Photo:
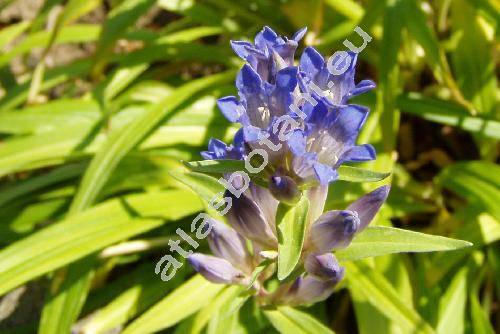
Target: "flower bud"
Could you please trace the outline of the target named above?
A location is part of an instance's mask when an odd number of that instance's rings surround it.
[[[348,206],[347,210],[354,212],[356,212],[360,222],[359,231],[363,230],[373,219],[379,210],[382,205],[386,200],[390,190],[390,186],[386,185],[378,188],[362,197]]]
[[[336,249],[341,249],[347,247],[358,230],[360,225],[360,221],[356,212],[346,210],[342,211],[334,210],[325,213],[319,217],[317,221],[311,226],[310,237],[310,241],[316,253],[326,253]]]
[[[304,265],[306,270],[310,275],[319,280],[324,281],[332,281],[330,280],[340,281],[344,274],[344,268],[340,266],[335,256],[331,253],[320,254],[309,254],[306,258]]]
[[[242,270],[245,272],[251,272],[251,261],[244,239],[232,228],[218,221],[212,220],[210,224],[212,227],[208,239],[209,246],[213,254],[230,262],[233,266]]]
[[[289,205],[293,205],[297,203],[300,199],[301,193],[297,185],[293,179],[287,176],[271,176],[269,184],[269,189],[272,195],[279,201]]]
[[[188,256],[188,261],[193,268],[206,279],[214,283],[227,284],[244,284],[245,276],[242,272],[235,268],[231,263],[224,259],[198,253]]]
[[[258,205],[254,201],[244,194],[237,198],[233,197],[233,204],[228,213],[228,222],[238,233],[247,238],[253,240],[266,246],[272,247],[276,246],[277,242],[276,232],[271,228],[271,224],[267,221],[264,214]]]
[[[331,295],[338,281],[337,280],[325,281],[318,280],[311,276],[308,275],[304,277],[299,277],[281,299],[281,302],[290,305],[294,305],[311,304],[325,300]]]

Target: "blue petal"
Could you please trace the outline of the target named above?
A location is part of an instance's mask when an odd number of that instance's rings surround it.
[[[307,27],[304,27],[297,31],[292,37],[293,40],[297,42],[298,42],[303,38],[307,31]]]
[[[243,128],[241,128],[235,133],[234,137],[233,142],[234,147],[240,149],[244,148],[245,141],[244,140],[244,135]]]
[[[345,146],[354,145],[356,139],[362,126],[367,118],[369,110],[365,107],[355,105],[351,105],[340,108],[340,109],[331,127],[328,132],[339,142],[344,144]]]
[[[306,138],[304,135],[303,131],[299,130],[295,130],[288,139],[287,142],[288,145],[293,154],[300,156],[304,154],[306,151]]]
[[[231,41],[230,44],[234,52],[241,58],[246,60],[249,55],[248,48],[254,46],[250,43],[245,41]]]
[[[289,92],[293,92],[293,91],[297,85],[297,75],[298,71],[297,67],[287,67],[277,72],[276,81],[276,86],[281,89]]]
[[[306,75],[312,78],[323,69],[325,65],[325,61],[322,55],[312,47],[307,47],[303,52],[300,61],[300,69],[306,73]]]
[[[276,44],[277,40],[279,37],[270,27],[266,26],[256,35],[255,40],[255,45],[260,49],[265,49],[268,44],[273,45],[271,44]]]
[[[260,128],[250,125],[243,127],[243,136],[245,141],[248,142],[254,142],[260,140],[265,133],[266,132],[261,129]]]
[[[363,80],[360,82],[351,90],[350,95],[351,96],[356,96],[367,92],[375,88],[376,86],[374,82],[370,80]]]
[[[244,107],[240,104],[236,97],[232,96],[228,96],[217,100],[217,104],[219,108],[225,117],[231,122],[237,122],[240,118],[244,111]]]
[[[213,160],[217,159],[217,157],[213,152],[207,151],[202,151],[201,153],[200,151],[200,155],[204,158],[202,159],[209,160]]]
[[[342,155],[342,160],[347,161],[359,162],[375,160],[376,156],[376,152],[373,146],[369,144],[363,144],[365,145],[360,145],[354,146]]]
[[[313,166],[316,175],[318,180],[319,180],[320,184],[325,185],[336,180],[338,178],[338,174],[336,170],[333,168],[329,166],[316,162]]]
[[[322,125],[325,125],[325,121],[327,120],[327,116],[329,112],[327,105],[326,105],[324,100],[320,100],[315,106],[310,106],[310,104],[305,105],[309,105],[311,110],[310,112],[304,111],[308,116],[306,120],[309,123],[311,123],[317,126],[322,127]]]
[[[254,71],[250,65],[245,64],[238,74],[236,81],[236,85],[239,91],[245,94],[254,94],[259,93],[262,88],[262,81],[258,73]]]
[[[219,158],[223,158],[226,154],[228,147],[225,143],[218,139],[212,138],[211,138],[209,142],[208,147],[209,151],[213,152],[216,157]]]

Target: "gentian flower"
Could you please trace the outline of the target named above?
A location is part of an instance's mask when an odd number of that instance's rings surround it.
[[[273,177],[272,170],[280,170],[280,176],[288,176],[298,185],[319,183],[327,184],[338,179],[337,169],[343,162],[357,162],[375,159],[375,151],[371,145],[356,145],[356,140],[368,114],[368,109],[361,106],[347,104],[350,97],[366,92],[374,87],[373,81],[365,80],[356,85],[354,81],[354,75],[357,55],[351,52],[344,52],[344,59],[339,55],[331,62],[332,66],[312,47],[305,48],[298,67],[293,66],[293,58],[297,45],[305,30],[301,30],[291,39],[280,37],[270,29],[266,27],[256,36],[255,45],[241,41],[232,42],[233,48],[238,55],[247,61],[237,76],[236,82],[239,98],[232,96],[221,98],[218,102],[219,108],[229,121],[241,123],[242,127],[241,139],[245,142],[247,149],[264,149],[267,153],[272,166],[269,177]],[[285,116],[294,120],[297,126],[288,130],[281,120]],[[343,73],[329,73],[333,65],[335,70],[344,69]],[[279,136],[281,130],[285,140]]]
[[[354,80],[355,72],[355,68],[357,61],[357,54],[349,51],[336,56],[328,63],[320,53],[312,47],[307,47],[302,54],[300,61],[300,78],[299,82],[302,89],[317,98],[332,106],[346,105],[349,99],[354,96],[364,93],[376,87],[372,80],[363,80],[356,85]]]
[[[293,64],[298,42],[304,35],[305,29],[300,30],[290,39],[279,36],[266,26],[255,38],[255,44],[238,40],[231,44],[237,55],[247,61],[236,77],[237,96],[222,97],[218,102],[219,108],[229,121],[242,124],[231,145],[212,138],[207,149],[202,155],[205,159],[224,159],[245,160],[253,149],[261,149],[268,153],[269,163],[259,177],[267,177],[267,187],[257,185],[254,178],[246,190],[237,197],[227,190],[224,197],[230,197],[232,205],[226,215],[228,224],[216,221],[209,224],[208,243],[214,256],[193,253],[188,259],[195,270],[213,283],[249,285],[251,281],[253,288],[259,296],[265,296],[265,303],[295,305],[310,304],[328,298],[346,272],[335,257],[335,251],[349,246],[354,237],[370,223],[388,196],[389,186],[383,186],[355,201],[344,210],[335,210],[323,213],[329,184],[337,179],[337,169],[344,162],[366,161],[375,159],[375,149],[370,145],[356,145],[357,138],[368,114],[368,108],[348,103],[350,98],[375,87],[372,81],[365,80],[356,85],[353,79],[357,57],[354,53],[343,52],[344,59],[336,58],[329,63],[313,48],[305,48],[298,67]],[[307,196],[309,203],[306,233],[300,259],[292,280],[283,284],[274,292],[266,291],[264,282],[275,277],[278,240],[276,217],[279,203],[294,205],[303,196]],[[264,260],[267,265],[266,270],[252,280],[255,270]],[[237,179],[224,174],[224,178],[236,188]],[[335,65],[335,69],[346,68],[344,73],[331,73],[330,63]],[[287,126],[282,121],[284,116],[292,120]],[[286,128],[295,122],[295,126]]]
[[[244,41],[232,41],[231,45],[236,54],[247,62],[260,77],[265,81],[273,83],[276,77],[277,66],[276,61],[282,62],[288,66],[293,66],[295,52],[298,46],[298,42],[303,38],[307,30],[306,28],[301,29],[294,34],[291,39],[277,35],[272,29],[266,26],[256,35],[254,44]]]

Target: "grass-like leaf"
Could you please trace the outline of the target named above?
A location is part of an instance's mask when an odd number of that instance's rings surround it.
[[[404,252],[422,252],[443,251],[459,249],[466,247],[473,246],[470,242],[438,236],[421,233],[397,228],[377,226],[378,227],[369,227],[354,238],[352,243],[348,248],[336,251],[335,254],[339,260],[357,260],[365,258]]]
[[[271,323],[280,333],[295,334],[333,334],[333,331],[328,328],[310,315],[290,307],[284,306],[273,310],[264,311],[265,315]]]
[[[200,275],[195,276],[168,295],[162,300],[156,304],[125,328],[122,334],[146,334],[156,332],[174,325],[180,321],[195,313],[211,301],[219,291],[223,289],[224,285],[210,283]]]
[[[366,264],[361,261],[359,262],[349,262],[345,264],[347,272],[346,277],[349,285],[349,289],[354,289],[364,295],[370,304],[376,308],[388,318],[404,329],[409,333],[420,333],[431,334],[435,332],[430,325],[409,305],[401,299],[393,287],[382,274],[376,271]]]
[[[155,228],[163,224],[161,217],[167,219],[177,219],[202,209],[195,195],[185,191],[174,190],[162,193],[146,194],[114,199],[92,209],[70,217],[66,220],[48,227],[11,245],[0,252],[0,295],[30,280],[92,253],[104,247]]]
[[[338,170],[339,176],[339,180],[342,180],[352,182],[376,182],[381,181],[388,177],[390,173],[377,172],[361,168],[349,166],[340,166]]]

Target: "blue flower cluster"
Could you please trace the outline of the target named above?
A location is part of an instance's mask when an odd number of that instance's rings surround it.
[[[243,41],[235,41],[231,44],[236,54],[247,62],[238,74],[236,81],[239,96],[229,96],[218,100],[218,106],[228,120],[242,124],[241,129],[234,138],[234,143],[229,146],[218,140],[212,139],[209,144],[209,151],[202,154],[205,159],[242,159],[252,150],[259,149],[265,151],[270,163],[266,171],[276,174],[289,176],[298,184],[318,183],[325,185],[337,179],[337,168],[344,162],[372,161],[375,157],[375,149],[370,145],[356,145],[355,143],[361,128],[368,114],[368,109],[359,105],[347,104],[350,98],[374,88],[374,83],[366,79],[355,85],[354,76],[357,54],[350,52],[344,52],[326,61],[313,47],[306,47],[300,59],[299,66],[294,66],[294,56],[299,42],[307,30],[301,29],[290,39],[281,37],[266,26],[255,38],[255,44]]]
[[[354,78],[356,53],[343,52],[326,61],[314,48],[309,47],[305,49],[298,66],[294,66],[294,56],[298,43],[305,33],[305,29],[300,30],[290,39],[281,37],[266,26],[256,37],[254,44],[242,41],[232,42],[233,51],[247,62],[238,74],[236,82],[239,96],[224,97],[218,101],[219,108],[230,121],[241,123],[241,129],[237,132],[231,145],[216,139],[210,140],[208,150],[201,155],[206,159],[225,159],[246,160],[255,152],[260,152],[268,162],[263,170],[268,179],[268,187],[262,187],[238,173],[226,176],[226,183],[241,191],[237,196],[229,190],[225,195],[230,201],[227,217],[229,226],[212,219],[206,222],[208,243],[214,256],[196,253],[189,256],[188,261],[205,278],[215,283],[251,285],[258,296],[265,298],[264,303],[293,305],[310,304],[327,298],[344,275],[344,268],[340,266],[333,252],[348,246],[355,235],[364,229],[372,220],[388,196],[389,186],[383,186],[362,197],[343,210],[334,210],[323,213],[328,190],[328,184],[338,178],[337,169],[345,161],[369,161],[376,157],[372,145],[356,145],[357,137],[369,111],[364,107],[348,104],[349,98],[372,89],[375,85],[367,79],[355,85]],[[302,273],[272,292],[266,290],[265,281],[275,276],[278,245],[276,218],[279,202],[292,205],[302,196],[306,196],[309,202],[306,232],[300,262]],[[254,271],[265,261],[269,262],[268,268],[252,279]]]

